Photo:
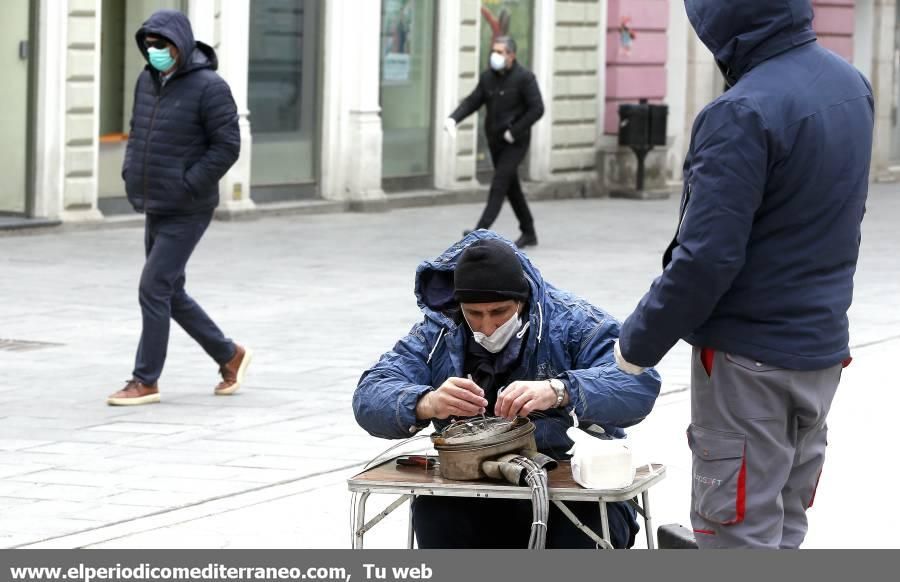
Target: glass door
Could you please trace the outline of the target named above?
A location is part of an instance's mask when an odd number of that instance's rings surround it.
[[[187,0],[102,0],[102,10],[100,60],[99,158],[98,205],[103,215],[130,213],[134,211],[126,199],[121,174],[132,113],[135,84],[146,63],[135,42],[135,34],[142,24],[153,12],[163,9],[173,9],[186,12]],[[212,39],[201,39],[208,42]]]
[[[891,99],[891,139],[890,158],[889,162],[892,166],[896,166],[900,165],[900,115],[898,115],[898,109],[900,109],[900,9],[897,9],[895,19],[895,42],[893,60],[894,83],[893,83]]]
[[[533,0],[481,0],[481,29],[480,50],[481,72],[489,67],[489,60],[494,40],[502,36],[511,36],[517,44],[516,58],[518,63],[527,68],[531,69],[531,43],[533,24]],[[480,127],[477,128],[477,140],[476,169],[478,180],[483,183],[490,183],[493,175],[493,169],[486,137],[483,128],[485,111],[482,107],[479,118]],[[524,171],[528,157],[520,168],[520,174]],[[467,94],[474,86],[463,90]]]
[[[318,119],[317,97],[319,52],[320,0],[254,0],[251,4],[249,62],[249,106],[253,149],[251,159],[253,197],[256,202],[266,202],[316,196]]]
[[[0,109],[0,125],[3,129],[3,138],[0,142],[0,215],[23,215],[27,214],[28,164],[29,138],[28,134],[29,106],[29,70],[30,46],[29,39],[31,2],[17,1],[4,4],[3,16],[0,20],[0,68],[3,72],[3,105]]]
[[[432,181],[432,141],[435,17],[435,3],[431,0],[382,0],[382,25],[380,99],[382,114],[383,142],[382,187],[387,191],[429,187]]]

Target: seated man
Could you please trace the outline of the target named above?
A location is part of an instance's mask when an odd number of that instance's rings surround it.
[[[440,430],[453,418],[470,417],[484,413],[503,417],[530,416],[536,426],[535,438],[540,451],[556,459],[565,459],[572,442],[564,432],[573,424],[569,412],[574,410],[583,428],[595,425],[613,437],[624,437],[623,428],[640,422],[651,410],[659,393],[660,379],[653,369],[632,377],[618,370],[613,351],[620,323],[589,303],[544,281],[536,268],[508,242],[490,231],[475,231],[435,260],[424,262],[417,270],[415,291],[425,318],[361,377],[352,402],[357,422],[371,434],[383,438],[407,438],[432,423]],[[447,497],[418,497],[413,507],[413,523],[420,548],[527,548],[532,518],[530,501]],[[552,503],[547,536],[547,548],[594,548],[594,542],[572,524]],[[609,504],[611,539],[616,548],[631,547],[638,529],[634,512],[626,503]],[[568,503],[580,520],[596,532],[601,532],[599,504],[592,502]]]

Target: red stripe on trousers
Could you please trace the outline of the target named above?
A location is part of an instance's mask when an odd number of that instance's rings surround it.
[[[746,450],[745,452],[738,480],[738,488],[736,506],[736,518],[735,523],[741,523],[744,519],[745,515],[746,493]]]
[[[814,487],[811,498],[807,507],[807,509],[812,508],[814,501],[817,489],[821,476],[821,469],[817,475],[817,479],[815,484]]]
[[[713,365],[713,361],[715,353],[714,349],[708,348],[702,348],[700,354],[701,362],[703,366],[706,371],[708,376],[711,376]]]
[[[733,525],[743,522],[745,517],[746,497],[746,450],[745,450],[738,478],[735,510],[736,514],[735,519],[727,522],[724,522],[723,525]]]

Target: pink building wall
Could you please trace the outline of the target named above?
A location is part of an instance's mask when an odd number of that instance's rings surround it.
[[[625,102],[635,102],[642,97],[654,102],[663,102],[667,93],[667,83],[666,66],[668,49],[666,32],[669,21],[669,0],[608,0],[607,53],[606,65],[607,71],[606,103],[604,125],[605,133],[615,135],[618,131],[618,104]],[[815,12],[814,26],[820,43],[848,60],[853,59],[853,38],[855,22],[855,0],[812,0]],[[636,35],[629,52],[622,47],[620,26],[624,18],[630,18],[630,25]],[[675,9],[684,9],[680,5]]]
[[[852,61],[853,55],[853,36],[855,23],[854,18],[855,10],[855,0],[813,0],[815,14],[814,27],[821,45]]]
[[[653,102],[662,102],[667,94],[666,67],[668,46],[666,32],[669,20],[669,0],[609,0],[608,9],[607,50],[605,134],[618,134],[618,104],[625,102],[636,102],[641,98],[646,98]],[[619,27],[625,17],[631,19],[631,26],[636,35],[629,52],[623,49]]]

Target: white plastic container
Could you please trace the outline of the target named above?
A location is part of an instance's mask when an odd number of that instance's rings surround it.
[[[574,445],[569,452],[572,456],[571,467],[574,480],[585,488],[596,489],[618,489],[627,487],[633,482],[636,470],[633,461],[631,445],[627,438],[608,440],[599,439],[578,428],[570,427],[566,434],[574,441]]]

